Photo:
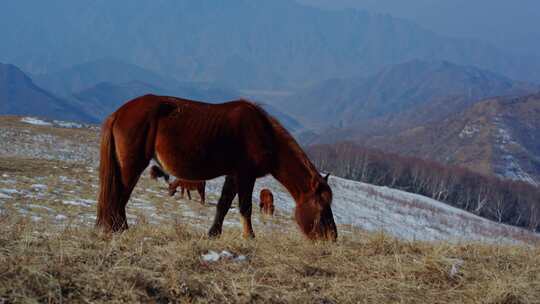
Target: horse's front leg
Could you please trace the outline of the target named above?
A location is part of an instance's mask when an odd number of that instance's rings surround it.
[[[203,188],[199,188],[198,191],[201,201],[199,202],[203,205],[205,205],[205,189]]]
[[[209,237],[218,237],[222,232],[222,227],[224,219],[231,205],[233,200],[237,193],[237,188],[236,179],[232,176],[227,176],[224,183],[222,190],[221,196],[216,207],[216,212],[213,224],[210,229],[208,233]]]
[[[238,180],[239,206],[243,228],[243,238],[254,238],[255,236],[253,231],[251,219],[252,209],[252,195],[255,182],[255,178],[244,178]]]

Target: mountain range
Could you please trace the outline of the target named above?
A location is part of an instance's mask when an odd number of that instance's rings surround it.
[[[540,81],[540,59],[512,55],[487,43],[471,39],[450,38],[433,32],[409,21],[385,15],[350,9],[330,11],[302,5],[290,0],[261,1],[241,0],[162,0],[158,4],[144,0],[81,0],[77,1],[61,0],[39,1],[21,0],[4,3],[0,15],[0,35],[2,39],[0,61],[12,62],[33,75],[51,74],[77,64],[110,57],[134,64],[180,81],[195,82],[213,82],[239,90],[250,89],[296,89],[335,77],[367,76],[390,64],[396,64],[418,58],[425,60],[446,60],[462,65],[473,65],[519,80]]]
[[[298,134],[297,138],[305,145],[323,143],[353,142],[364,147],[379,149],[383,151],[437,161],[445,164],[466,167],[481,173],[536,184],[540,182],[540,157],[538,129],[540,99],[537,94],[540,90],[537,85],[513,80],[489,71],[474,67],[457,65],[449,62],[431,62],[415,60],[407,63],[390,66],[370,77],[329,80],[281,100],[276,104],[285,111],[292,114],[312,130]]]
[[[0,114],[45,116],[57,119],[81,121],[86,122],[94,121],[92,117],[66,100],[59,98],[39,87],[24,73],[20,69],[13,65],[0,63]]]
[[[536,0],[520,0],[518,5],[514,2],[503,0],[460,0],[444,1],[422,0],[410,0],[404,1],[392,0],[295,0],[298,2],[328,9],[340,9],[353,8],[367,10],[371,12],[376,12],[410,20],[426,28],[450,37],[465,37],[484,40],[497,46],[521,54],[535,54],[540,46],[540,34],[538,30],[536,21],[540,18],[540,3]]]
[[[241,98],[242,94],[234,90],[208,83],[183,83],[168,79],[148,70],[113,59],[104,59],[75,66],[53,74],[44,74],[36,78],[45,89],[38,86],[25,74],[19,69],[12,65],[0,65],[0,114],[21,115],[31,115],[54,119],[98,123],[128,100],[147,94],[152,94],[174,96],[213,103],[222,102]],[[269,104],[261,103],[264,109],[276,117],[292,132],[302,130],[303,126],[298,121]]]
[[[428,61],[415,60],[404,63],[390,66],[369,77],[362,77],[328,80],[301,91],[276,103],[281,108],[300,118],[304,123],[315,128],[332,127],[347,130],[352,128],[354,133],[379,132],[397,129],[413,125],[442,119],[453,113],[463,110],[478,100],[486,97],[504,95],[519,95],[535,91],[539,87],[529,83],[519,82],[486,70],[471,66],[463,66],[444,61]]]
[[[159,75],[153,71],[112,58],[100,58],[100,59],[79,64],[48,74],[40,74],[32,77],[36,84],[59,96],[69,96],[76,92],[83,91],[103,82],[118,83],[126,83],[134,81],[162,87],[172,87],[177,85],[176,80]]]

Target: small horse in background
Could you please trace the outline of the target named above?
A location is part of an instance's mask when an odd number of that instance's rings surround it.
[[[260,195],[260,202],[259,204],[261,213],[267,215],[273,216],[274,212],[274,206],[273,201],[274,201],[272,192],[268,189],[267,190],[266,188],[261,190]]]
[[[181,195],[182,199],[186,190],[188,195],[189,200],[191,200],[190,190],[197,190],[201,199],[201,204],[204,205],[205,203],[205,191],[206,181],[190,181],[178,179],[174,181],[169,183],[170,176],[166,173],[159,167],[155,165],[153,165],[150,170],[150,179],[157,180],[162,177],[168,184],[168,192],[169,196],[173,196],[177,192],[177,188],[181,186]]]
[[[159,164],[166,173],[185,180],[207,180],[222,176],[226,176],[212,226],[207,234],[211,237],[218,237],[222,232],[223,222],[235,196],[239,195],[239,208],[243,229],[243,236],[247,238],[254,237],[251,218],[252,212],[252,194],[256,179],[270,174],[286,188],[296,202],[295,219],[301,231],[310,239],[336,240],[338,234],[331,207],[333,194],[326,177],[322,177],[295,139],[278,121],[257,105],[245,100],[239,100],[218,104],[213,104],[166,96],[145,95],[131,100],[107,117],[103,125],[101,134],[99,175],[100,185],[95,225],[109,232],[121,231],[127,229],[126,205],[141,175],[153,159]]]
[[[191,200],[190,190],[197,190],[201,200],[200,203],[205,206],[205,191],[206,181],[189,181],[178,179],[169,184],[168,192],[169,190],[169,196],[173,196],[177,192],[177,188],[180,187],[181,189],[181,198],[185,197],[184,196],[184,192],[187,191],[187,195],[189,200]]]

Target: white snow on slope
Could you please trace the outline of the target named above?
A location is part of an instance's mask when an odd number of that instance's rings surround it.
[[[55,126],[63,128],[75,128],[79,129],[85,127],[83,124],[78,123],[74,122],[62,121],[58,120],[54,120],[53,122]]]
[[[43,120],[33,117],[25,117],[21,119],[21,123],[22,122],[34,125],[45,126],[51,126],[52,124]]]
[[[333,192],[333,202],[332,209],[337,224],[342,226],[349,226],[370,231],[383,231],[399,238],[410,240],[420,240],[431,241],[438,240],[461,241],[482,241],[494,243],[515,243],[515,235],[529,233],[519,228],[493,222],[435,200],[423,196],[385,187],[381,187],[331,176],[329,183]],[[295,203],[284,187],[271,177],[265,177],[257,180],[253,196],[254,210],[258,210],[259,193],[262,188],[268,188],[273,191],[275,207],[281,212],[293,215]],[[220,178],[208,182],[207,191],[219,195],[224,178]]]
[[[11,199],[12,197],[6,194],[0,192],[0,199]]]
[[[61,202],[65,205],[81,206],[86,207],[93,205],[97,203],[93,200],[85,199],[79,199],[75,200],[64,200]]]
[[[505,179],[520,181],[524,181],[533,185],[538,186],[538,182],[522,168],[518,161],[510,152],[511,150],[522,149],[521,145],[514,140],[510,132],[507,128],[502,117],[497,116],[494,120],[494,124],[497,127],[495,135],[498,149],[500,149],[499,153],[501,153],[502,167],[500,170],[496,170],[498,175]]]

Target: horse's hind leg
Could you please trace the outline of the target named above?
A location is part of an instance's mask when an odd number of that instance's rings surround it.
[[[97,207],[96,226],[100,227],[109,232],[123,230],[128,228],[126,217],[125,207],[134,188],[142,172],[148,164],[150,159],[144,154],[144,143],[145,137],[140,137],[138,144],[127,141],[122,129],[117,132],[113,132],[116,116],[112,115],[105,121],[102,131],[100,150],[100,166],[99,173],[100,187]],[[128,155],[130,157],[121,157]]]
[[[252,209],[252,195],[255,182],[255,178],[248,178],[244,179],[240,179],[238,182],[239,204],[242,224],[243,226],[243,238],[254,238],[255,236],[253,231],[251,219]]]
[[[208,233],[209,237],[218,237],[222,232],[222,225],[225,217],[227,213],[230,208],[232,202],[237,193],[237,188],[236,179],[232,176],[227,176],[225,180],[220,198],[216,207],[216,212],[213,224],[210,229]]]
[[[189,200],[192,200],[190,193],[190,192],[189,188],[186,188],[187,195]]]
[[[139,178],[148,163],[147,161],[146,164],[142,163],[126,165],[125,164],[121,165],[119,169],[121,177],[121,180],[117,186],[117,195],[116,200],[112,200],[104,204],[98,204],[98,213],[97,224],[102,227],[107,231],[115,232],[124,230],[128,228],[126,213],[125,208],[133,190]]]

